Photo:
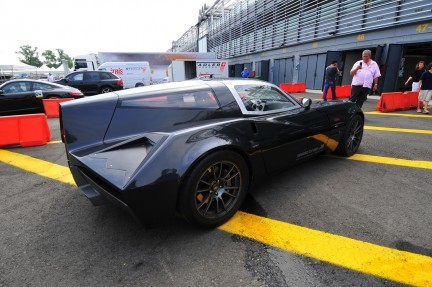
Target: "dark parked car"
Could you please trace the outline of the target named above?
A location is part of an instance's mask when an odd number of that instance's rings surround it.
[[[24,79],[20,80],[11,80],[1,85],[0,86],[0,116],[25,114],[38,113],[44,113],[42,99],[65,98],[81,98],[84,96],[82,92],[75,88],[64,86],[55,83],[51,83],[44,81]]]
[[[304,99],[300,102],[274,85],[264,81],[244,79],[227,80],[194,80],[132,89],[87,99],[83,101],[73,101],[61,104],[61,130],[67,153],[69,166],[77,184],[94,205],[100,205],[107,201],[113,202],[129,211],[145,225],[151,225],[172,219],[177,213],[193,224],[210,227],[218,226],[226,221],[238,210],[247,192],[260,175],[276,173],[313,156],[334,151],[343,156],[350,156],[358,150],[363,135],[364,115],[354,103],[347,101],[334,101],[313,103],[310,99]]]
[[[80,89],[85,95],[92,95],[106,93],[123,89],[123,81],[117,76],[110,72],[104,71],[79,71],[68,74],[65,78],[55,82],[64,85],[66,85]]]

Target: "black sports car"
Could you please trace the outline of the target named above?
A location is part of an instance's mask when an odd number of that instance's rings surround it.
[[[21,79],[19,80],[11,80],[0,85],[0,116],[25,114],[40,113],[45,113],[44,109],[42,99],[71,98],[75,98],[75,99],[84,97],[83,93],[78,89],[44,81],[27,79]]]
[[[350,156],[358,150],[363,135],[364,115],[354,102],[336,101],[314,103],[309,99],[304,99],[300,102],[274,85],[263,81],[246,79],[216,80],[209,79],[163,84],[115,92],[61,104],[61,122],[62,138],[66,147],[70,169],[77,184],[94,205],[102,204],[108,200],[117,204],[129,211],[145,225],[152,225],[170,220],[178,213],[191,223],[209,227],[217,226],[225,222],[237,211],[253,181],[261,175],[277,172],[315,155],[334,151],[345,156]]]

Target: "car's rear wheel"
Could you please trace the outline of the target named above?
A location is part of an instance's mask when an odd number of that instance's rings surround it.
[[[187,178],[182,188],[179,200],[179,211],[188,222],[205,227],[215,227],[221,225],[234,215],[241,205],[246,195],[249,183],[249,172],[248,167],[243,158],[239,154],[232,151],[218,151],[202,159],[192,170]]]
[[[336,153],[343,156],[351,156],[356,153],[360,145],[362,139],[364,127],[364,123],[363,119],[360,115],[356,114],[350,120],[344,133],[343,134],[341,139],[336,150]]]
[[[111,87],[102,87],[100,93],[108,93],[113,91]]]

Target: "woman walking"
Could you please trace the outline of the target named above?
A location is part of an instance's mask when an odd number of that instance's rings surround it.
[[[412,80],[412,91],[417,91],[418,89],[418,84],[420,77],[425,71],[425,65],[424,61],[419,61],[416,65],[415,71],[412,74],[407,80],[405,83],[405,85],[406,87],[411,80]]]

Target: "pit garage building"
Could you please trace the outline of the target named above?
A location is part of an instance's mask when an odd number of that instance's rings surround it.
[[[230,60],[230,76],[238,77],[245,66],[252,71],[254,75],[277,85],[281,83],[304,82],[307,89],[321,90],[323,86],[325,68],[333,60],[337,60],[343,73],[339,80],[339,84],[344,85],[352,83],[349,72],[354,62],[361,59],[361,52],[365,49],[370,49],[373,53],[372,58],[379,64],[382,75],[377,93],[392,91],[402,91],[410,88],[403,85],[414,69],[417,62],[422,59],[427,63],[432,62],[432,9],[431,0],[217,0],[210,6],[204,5],[198,14],[198,22],[172,44],[170,52],[215,52],[218,58]]]

